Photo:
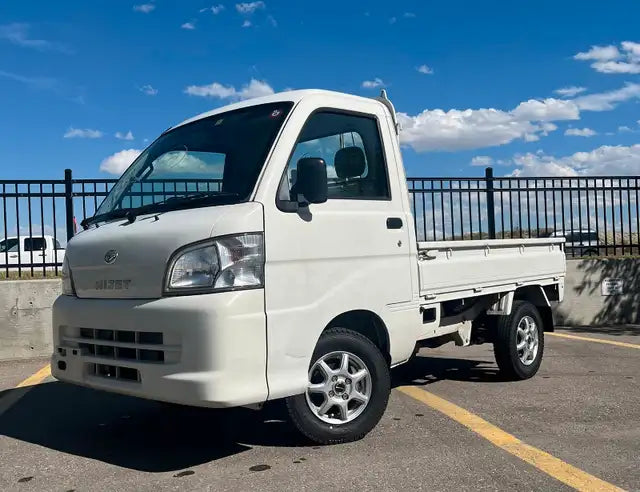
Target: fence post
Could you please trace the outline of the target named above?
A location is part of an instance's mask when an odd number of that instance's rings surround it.
[[[67,241],[73,237],[74,233],[74,223],[73,200],[73,194],[72,169],[65,169],[64,174],[65,196],[65,205],[66,223]]]
[[[485,169],[486,190],[487,194],[487,206],[488,228],[489,239],[496,239],[495,218],[494,188],[494,183],[493,170],[490,166]]]

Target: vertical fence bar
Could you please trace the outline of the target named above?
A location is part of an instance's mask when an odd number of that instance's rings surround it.
[[[21,252],[22,248],[20,243],[22,239],[20,232],[19,207],[19,185],[15,183],[14,188],[16,193],[15,195],[16,217],[16,232],[18,239],[17,251],[18,253],[18,277],[22,277],[22,256]]]
[[[635,196],[636,218],[636,240],[635,247],[636,245],[636,250],[635,254],[640,254],[640,205],[638,201],[639,197],[638,190],[638,178],[636,177],[634,182],[635,184]]]
[[[602,254],[600,250],[600,220],[598,217],[598,180],[594,178],[593,183],[593,210],[596,216],[596,248],[598,252],[598,257]],[[604,213],[607,213],[606,208]]]
[[[617,248],[616,227],[615,212],[616,212],[614,192],[613,178],[611,181],[611,187],[610,191],[611,199],[612,223],[613,239],[613,251],[614,257],[617,253]]]
[[[629,182],[629,178],[627,178],[626,195],[627,202],[628,224],[628,229],[629,239],[628,243],[629,247],[629,254],[633,255],[633,238],[631,216],[631,190]]]
[[[56,277],[58,274],[58,265],[57,232],[56,206],[56,185],[55,183],[51,185],[52,195],[52,205],[53,223],[53,227],[54,247],[55,245],[54,254],[54,264],[55,262],[54,270]]]
[[[73,210],[73,190],[72,169],[65,169],[64,174],[65,198],[66,231],[68,242],[73,236],[73,219],[74,215]]]
[[[619,196],[620,216],[621,241],[622,247],[622,255],[626,254],[625,253],[625,247],[624,230],[624,218],[623,195],[623,190],[622,179],[620,179],[618,183]]]
[[[44,225],[43,189],[43,184],[41,183],[39,184],[40,198],[40,211],[41,233],[44,241],[45,234]],[[47,259],[46,254],[48,250],[46,247],[46,241],[45,244],[45,249],[42,256],[43,270],[43,277],[46,277],[46,268],[45,264]],[[53,248],[55,249],[55,244],[53,244]]]
[[[494,183],[493,170],[490,166],[485,169],[485,173],[487,200],[487,205],[488,227],[489,239],[496,239],[495,218],[494,188]]]
[[[500,212],[501,232],[501,238],[504,239],[505,237],[505,218],[504,201],[503,184],[502,180],[497,181],[499,184],[498,189],[499,187],[500,199]]]
[[[8,241],[7,210],[6,187],[5,182],[2,185],[3,196],[2,194],[3,208],[3,222],[5,245],[5,274],[8,279],[9,275],[9,260]]]

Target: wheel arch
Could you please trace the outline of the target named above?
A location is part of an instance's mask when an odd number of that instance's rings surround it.
[[[383,320],[375,313],[368,310],[361,309],[359,310],[353,310],[342,313],[334,317],[324,328],[323,333],[331,328],[338,327],[350,329],[361,334],[373,342],[379,348],[388,364],[391,364],[390,345],[390,339],[388,330]]]
[[[515,291],[514,300],[528,301],[536,307],[542,318],[544,331],[550,332],[554,332],[554,322],[553,313],[550,302],[542,286],[538,285],[532,285],[519,288]]]

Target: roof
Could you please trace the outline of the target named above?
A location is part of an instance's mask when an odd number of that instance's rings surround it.
[[[318,89],[307,89],[303,90],[296,90],[276,93],[266,96],[254,98],[223,106],[207,112],[205,112],[190,118],[172,127],[174,128],[217,114],[246,107],[270,103],[288,101],[297,103],[304,99],[311,97],[320,97],[324,96],[339,97],[347,99],[351,98],[355,100],[365,100],[369,102],[375,101],[375,99],[333,91]]]

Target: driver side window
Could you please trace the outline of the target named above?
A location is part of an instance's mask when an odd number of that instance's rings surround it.
[[[331,112],[317,112],[312,115],[305,124],[286,169],[279,195],[281,199],[296,200],[289,194],[296,180],[297,163],[302,157],[322,158],[327,166],[328,199],[357,199],[386,200],[390,199],[386,165],[377,123],[374,118]]]

